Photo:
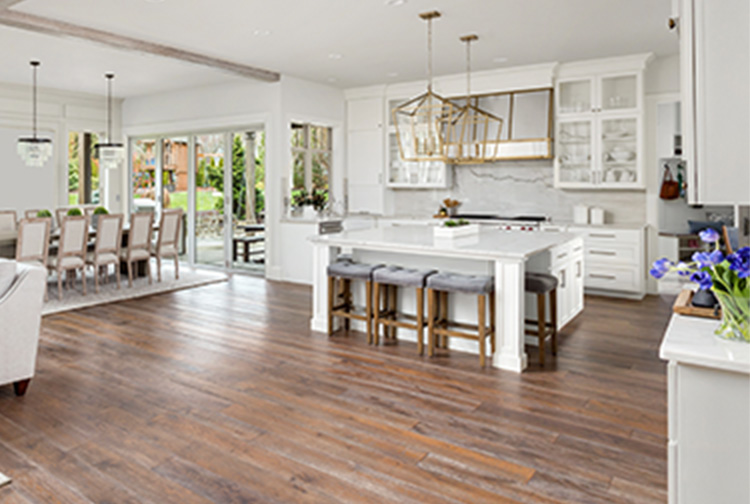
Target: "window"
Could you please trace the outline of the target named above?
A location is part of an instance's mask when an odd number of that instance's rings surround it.
[[[329,184],[332,159],[332,129],[328,127],[308,124],[291,123],[292,184],[291,195],[293,204],[296,206],[301,198],[307,195],[311,196],[320,195],[323,201],[328,201]]]
[[[68,205],[98,204],[100,200],[99,185],[99,163],[94,154],[94,146],[98,141],[98,136],[92,133],[84,132],[70,132],[68,142]]]

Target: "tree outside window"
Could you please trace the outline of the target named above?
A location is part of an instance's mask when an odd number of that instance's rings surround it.
[[[328,201],[329,185],[332,161],[332,128],[323,126],[309,124],[291,123],[292,181],[291,196],[292,206],[299,206],[307,198],[314,198],[317,206],[323,205]]]

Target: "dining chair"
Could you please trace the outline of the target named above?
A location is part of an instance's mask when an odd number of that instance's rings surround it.
[[[175,272],[175,278],[179,280],[179,245],[180,225],[183,213],[182,209],[171,209],[162,211],[159,229],[158,237],[151,254],[156,259],[157,269],[157,278],[160,283],[162,279],[161,272],[161,261],[165,258],[172,258],[174,262]]]
[[[104,273],[103,277],[105,282],[107,281],[109,265],[114,265],[117,288],[121,289],[121,283],[119,270],[121,245],[122,241],[122,234],[123,214],[99,215],[95,243],[93,252],[89,252],[87,256],[87,264],[93,267],[95,282],[95,292],[99,293],[99,284],[100,276]]]
[[[85,216],[65,216],[60,223],[61,231],[57,256],[49,261],[49,269],[57,273],[58,287],[58,298],[62,301],[62,274],[67,273],[72,286],[76,272],[80,269],[82,277],[82,290],[84,297],[86,293],[86,278],[85,274],[87,243],[88,245],[89,223]]]
[[[121,251],[121,257],[122,261],[126,262],[128,273],[129,288],[133,286],[133,263],[141,261],[145,261],[150,285],[152,282],[152,277],[150,264],[151,248],[151,239],[153,232],[153,221],[154,217],[153,213],[135,213],[131,215],[127,249]]]
[[[55,211],[55,218],[58,226],[62,226],[62,220],[67,216],[67,212],[71,209],[66,207],[67,208],[57,208]]]
[[[4,211],[0,211],[0,231],[13,231],[17,229],[17,215],[15,210],[6,210]]]
[[[16,261],[19,263],[34,264],[46,268],[48,259],[49,249],[49,241],[51,225],[51,218],[34,218],[32,219],[23,219],[19,222],[18,231],[18,238],[16,244]],[[48,298],[46,284],[45,282],[45,300]]]

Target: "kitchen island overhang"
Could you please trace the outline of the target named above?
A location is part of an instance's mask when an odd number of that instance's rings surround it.
[[[525,274],[527,270],[547,272],[556,275],[560,283],[558,291],[558,305],[561,309],[557,322],[559,328],[583,310],[583,237],[574,233],[509,231],[492,228],[482,229],[477,235],[454,239],[434,238],[432,226],[415,225],[374,228],[313,237],[313,315],[310,329],[321,332],[328,332],[327,305],[328,293],[327,266],[335,261],[342,250],[351,251],[356,261],[416,267],[431,267],[443,271],[493,275],[495,280],[496,302],[496,338],[497,350],[492,358],[493,367],[519,372],[527,368],[527,355],[525,351]],[[460,319],[463,311],[475,315],[475,310],[466,310],[457,302],[454,309]],[[459,350],[476,351],[469,346],[456,344]],[[409,296],[401,296],[403,303],[409,303]]]

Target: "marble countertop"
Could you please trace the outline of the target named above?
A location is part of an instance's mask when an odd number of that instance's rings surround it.
[[[723,340],[713,333],[721,323],[717,320],[686,316],[674,314],[667,329],[661,345],[659,354],[662,359],[723,370],[750,374],[750,344],[741,342]]]
[[[406,225],[350,231],[336,234],[310,237],[313,242],[320,245],[337,246],[396,252],[418,253],[485,260],[493,260],[506,258],[525,259],[535,254],[582,238],[574,233],[532,233],[521,231],[504,231],[496,229],[481,229],[478,234],[462,238],[452,239],[434,238],[432,227],[420,225]]]

